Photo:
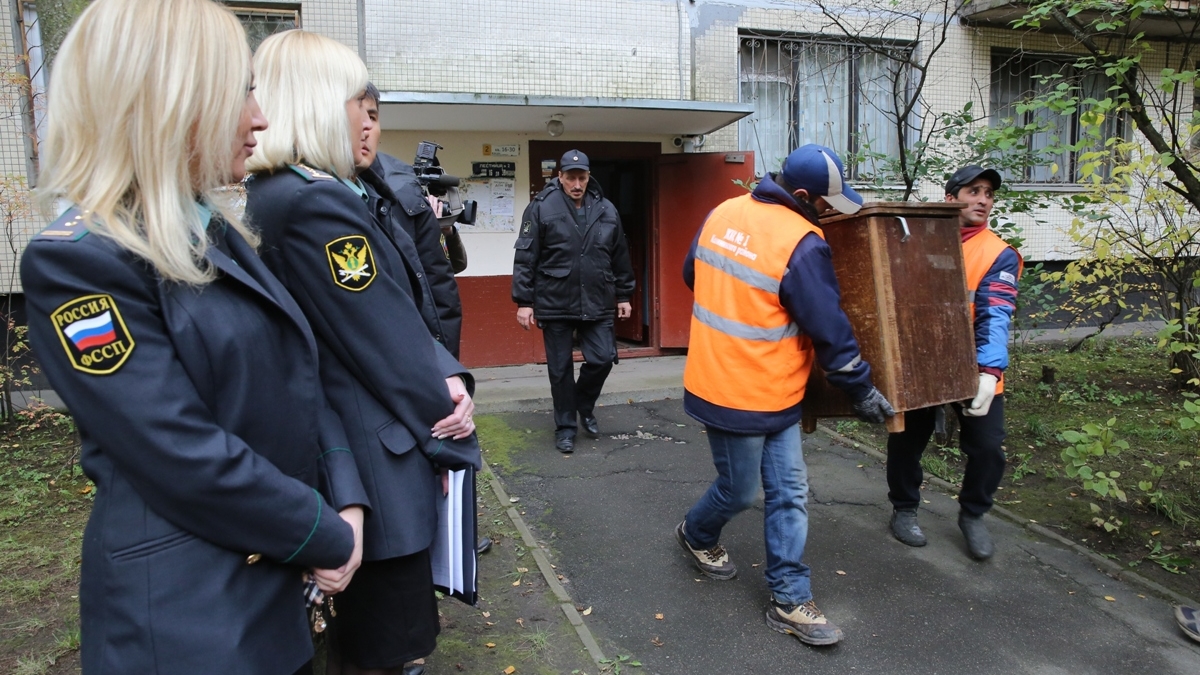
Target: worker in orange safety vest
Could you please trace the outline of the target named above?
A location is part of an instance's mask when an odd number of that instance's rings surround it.
[[[971,557],[983,561],[993,556],[994,544],[982,517],[990,508],[1005,467],[1003,373],[1008,364],[1008,339],[1024,262],[1017,251],[988,228],[996,191],[1002,182],[998,172],[972,165],[957,170],[945,185],[946,201],[965,204],[959,215],[970,311],[973,320],[979,387],[975,398],[953,406],[960,423],[960,446],[968,461],[958,500],[960,507],[958,522]],[[908,546],[925,546],[926,539],[916,519],[923,474],[919,460],[935,428],[935,407],[905,412],[905,431],[889,435],[887,450],[887,477],[893,512],[890,525],[894,537]]]
[[[861,419],[881,424],[895,411],[872,383],[870,366],[862,359],[848,319],[842,310],[829,247],[817,225],[819,212],[832,208],[843,213],[856,213],[863,199],[844,182],[841,162],[830,148],[808,144],[790,153],[779,173],[764,176],[752,192],[723,202],[708,216],[685,260],[684,279],[695,294],[688,356],[684,373],[684,409],[705,426],[718,477],[676,528],[676,538],[694,566],[711,579],[732,579],[737,570],[719,541],[722,528],[738,513],[755,503],[760,485],[764,493],[766,562],[765,577],[773,598],[765,614],[769,626],[811,645],[830,645],[842,640],[843,632],[816,607],[810,587],[810,568],[802,562],[807,534],[807,472],[801,448],[800,407],[814,360],[821,365],[829,382],[847,393]]]

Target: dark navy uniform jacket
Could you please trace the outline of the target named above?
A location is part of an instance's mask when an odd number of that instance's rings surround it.
[[[444,379],[460,374],[472,392],[474,383],[468,372],[429,333],[415,304],[412,281],[419,269],[412,269],[391,239],[374,220],[365,198],[339,179],[307,167],[259,174],[247,183],[247,215],[263,233],[262,258],[294,296],[312,324],[320,348],[322,380],[330,403],[344,424],[373,508],[365,520],[364,560],[380,560],[413,554],[430,547],[437,527],[436,500],[442,493],[435,469],[481,465],[475,436],[459,441],[434,439],[430,428],[455,410]]]
[[[86,231],[77,211],[70,210],[28,245],[21,262],[31,342],[51,383],[68,406],[81,432],[83,469],[98,489],[84,536],[80,596],[83,671],[90,674],[292,673],[313,655],[302,591],[303,568],[338,568],[352,555],[353,533],[336,511],[368,503],[343,431],[320,391],[315,339],[298,307],[236,232],[223,233],[225,252],[210,246],[208,259],[220,276],[202,288],[161,281],[150,266],[109,239]],[[209,228],[225,228],[217,219]]]
[[[413,287],[420,290],[420,296],[427,296],[433,306],[429,308],[437,323],[429,326],[435,337],[455,358],[459,358],[463,316],[461,300],[448,249],[443,244],[443,236],[437,219],[420,186],[412,167],[389,155],[379,153],[372,167],[361,175],[364,180],[387,204],[376,205],[374,212],[382,224],[389,218],[407,234],[414,244],[420,263],[416,269],[423,272],[418,284]],[[422,314],[426,313],[426,307],[421,305]],[[379,205],[388,209],[381,213]]]
[[[518,307],[533,307],[536,320],[583,320],[594,321],[612,317],[618,302],[629,302],[635,288],[635,278],[631,265],[626,239],[616,207],[604,197],[596,179],[589,180],[585,192],[586,226],[576,225],[574,204],[562,189],[558,178],[554,178],[531,201],[524,212],[515,248],[511,296]]]

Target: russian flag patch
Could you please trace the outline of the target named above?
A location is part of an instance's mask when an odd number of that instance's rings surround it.
[[[105,293],[78,297],[54,310],[50,317],[72,366],[78,370],[92,374],[111,374],[123,365],[135,346],[135,342],[126,327],[114,299]]]

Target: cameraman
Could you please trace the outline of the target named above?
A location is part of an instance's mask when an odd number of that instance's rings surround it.
[[[459,358],[462,317],[462,305],[454,273],[458,271],[451,266],[450,244],[461,250],[462,244],[456,230],[449,236],[443,237],[443,231],[412,167],[396,158],[378,151],[381,129],[378,123],[379,89],[369,83],[364,103],[372,120],[376,122],[369,134],[368,145],[374,155],[358,158],[359,176],[379,198],[372,206],[374,215],[383,223],[389,223],[405,232],[414,244],[422,272],[417,275],[423,298],[418,298],[418,305],[429,331],[455,358]],[[466,266],[464,249],[461,253],[462,269]]]

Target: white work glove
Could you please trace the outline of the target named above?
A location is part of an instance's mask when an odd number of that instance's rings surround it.
[[[979,373],[979,387],[976,397],[964,406],[963,415],[973,417],[982,417],[987,415],[996,393],[998,378],[990,373]]]

